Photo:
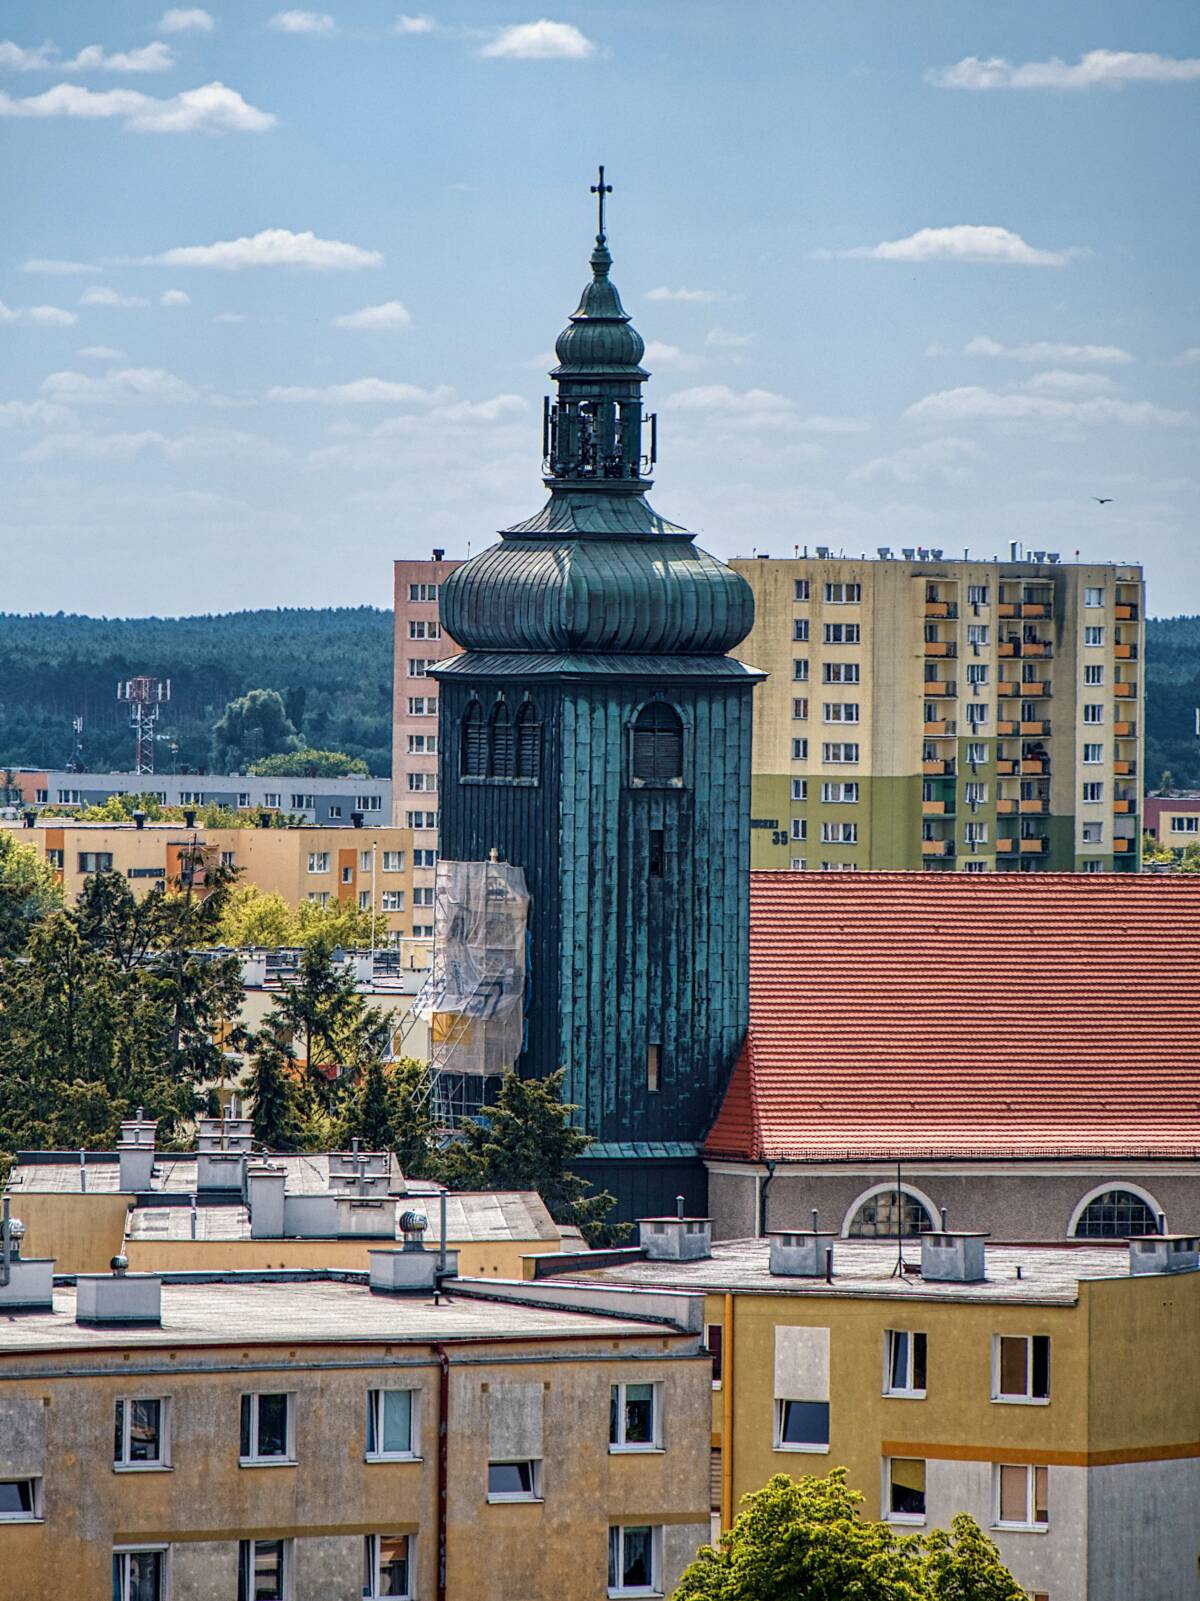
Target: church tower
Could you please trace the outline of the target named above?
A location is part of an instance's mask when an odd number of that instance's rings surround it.
[[[441,624],[464,652],[432,670],[439,683],[441,851],[447,859],[485,860],[492,849],[525,871],[531,897],[527,1044],[517,1066],[525,1077],[566,1069],[564,1091],[595,1143],[580,1173],[617,1194],[623,1217],[671,1210],[680,1191],[692,1210],[705,1206],[705,1174],[698,1153],[747,1026],[751,694],[760,674],[727,656],[752,627],[754,598],[742,577],[695,546],[693,534],[657,514],[645,499],[655,455],[656,419],[643,415],[644,349],[610,277],[601,168],[598,230],[588,286],[556,345],[555,399],[545,402],[542,475],[550,496],[537,515],[500,532],[500,541],[456,570],[441,589]]]

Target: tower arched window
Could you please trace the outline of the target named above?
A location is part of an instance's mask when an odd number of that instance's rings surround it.
[[[1095,1195],[1082,1209],[1073,1230],[1075,1238],[1114,1238],[1158,1234],[1160,1230],[1157,1212],[1142,1194],[1117,1186]]]
[[[850,1237],[883,1238],[914,1237],[935,1227],[935,1222],[923,1200],[906,1188],[881,1187],[861,1199],[844,1231]]]
[[[510,779],[514,776],[515,754],[514,727],[509,709],[505,701],[499,701],[491,714],[489,732],[488,775],[493,778]]]
[[[487,770],[487,732],[483,709],[478,700],[471,699],[463,713],[460,724],[460,744],[459,749],[460,775],[464,777],[485,777]]]
[[[541,728],[537,718],[537,711],[532,701],[526,700],[518,711],[515,727],[515,777],[519,780],[533,782],[539,777],[540,762]]]
[[[670,703],[655,701],[643,706],[635,720],[632,733],[631,776],[634,784],[677,785],[683,782],[683,724],[679,713]]]

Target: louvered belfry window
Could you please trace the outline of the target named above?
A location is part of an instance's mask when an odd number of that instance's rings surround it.
[[[515,777],[519,780],[534,781],[539,777],[541,730],[534,704],[528,700],[522,704],[516,719],[515,763]]]
[[[644,706],[636,718],[633,728],[632,777],[635,782],[662,785],[681,782],[683,769],[683,726],[679,713],[669,704],[657,701]]]
[[[514,776],[515,756],[514,727],[507,704],[501,700],[491,714],[490,729],[488,775],[495,778],[510,779]]]
[[[460,729],[460,775],[466,777],[485,777],[487,770],[487,731],[482,707],[477,700],[471,700],[462,714]]]

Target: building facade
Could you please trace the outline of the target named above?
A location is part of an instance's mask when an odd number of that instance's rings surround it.
[[[1186,791],[1145,797],[1145,833],[1162,845],[1181,850],[1200,841],[1200,791]]]
[[[441,625],[465,650],[430,670],[440,693],[441,846],[448,859],[485,860],[492,851],[523,869],[531,898],[528,1036],[518,1071],[536,1077],[566,1068],[565,1096],[594,1140],[586,1171],[617,1194],[626,1215],[674,1204],[675,1192],[703,1196],[698,1148],[746,1027],[751,693],[759,674],[728,657],[753,621],[751,591],[742,578],[696,547],[691,533],[659,516],[646,502],[655,428],[643,418],[643,341],[631,326],[609,275],[611,260],[602,231],[591,256],[592,278],[557,345],[556,400],[545,408],[543,474],[550,498],[538,514],[502,533],[501,542],[458,568],[441,589]]]
[[[1144,585],[1140,566],[1061,563],[1053,552],[1011,563],[943,559],[941,551],[907,551],[870,560],[829,556],[734,561],[755,594],[755,624],[744,645],[748,657],[770,673],[755,709],[752,857],[754,867],[809,870],[902,869],[976,872],[1137,871],[1142,807]]]
[[[353,827],[352,813],[360,811],[367,822],[384,823],[392,817],[392,787],[390,779],[357,776],[345,778],[269,778],[239,774],[136,775],[128,773],[82,773],[59,770],[18,769],[14,775],[21,805],[35,809],[45,806],[89,806],[102,804],[111,797],[151,794],[161,806],[199,808],[211,805],[241,812],[280,812],[321,827]]]

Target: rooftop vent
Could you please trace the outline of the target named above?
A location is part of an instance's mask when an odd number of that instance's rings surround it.
[[[156,1120],[145,1120],[139,1106],[137,1119],[121,1122],[118,1144],[119,1176],[119,1190],[128,1193],[146,1192],[151,1189],[155,1152]]]
[[[818,559],[828,559],[830,554],[831,547],[820,545],[815,546]]]
[[[21,1220],[10,1216],[10,1200],[5,1196],[0,1221],[0,1314],[20,1310],[52,1310],[53,1259],[22,1259],[20,1251],[26,1228]]]
[[[930,550],[929,554],[932,559],[936,561],[942,561],[944,553],[942,548],[934,548]]]
[[[711,1256],[711,1218],[670,1217],[638,1219],[639,1243],[649,1260],[663,1260],[686,1261],[702,1259]]]
[[[833,1246],[836,1235],[831,1232],[807,1230],[788,1232],[773,1232],[769,1234],[769,1270],[772,1275],[810,1278],[831,1277]]]
[[[197,1185],[198,1191],[243,1191],[246,1163],[251,1150],[253,1126],[250,1119],[226,1118],[200,1118],[198,1126]]]
[[[440,1267],[441,1253],[424,1249],[423,1229],[405,1228],[405,1244],[401,1250],[372,1249],[368,1251],[369,1265],[369,1287],[376,1292],[397,1294],[434,1291],[443,1278],[456,1276],[458,1269],[458,1252],[452,1251],[445,1252],[446,1266]],[[405,1218],[425,1220],[422,1214],[405,1213]]]
[[[188,808],[183,812],[185,828],[194,829],[196,824],[196,810]]]
[[[914,547],[902,547],[902,554],[905,560],[911,560],[915,559],[916,551]]]
[[[986,1280],[985,1242],[988,1236],[986,1232],[948,1232],[944,1230],[924,1233],[920,1236],[921,1248],[921,1270],[923,1279],[932,1282],[976,1283]]]
[[[1051,564],[1059,564],[1061,561],[1061,554],[1058,552],[1046,552],[1046,561]]]
[[[435,562],[439,562],[443,560],[445,555],[444,549],[435,547],[432,551],[432,558]]]
[[[161,1276],[153,1274],[128,1274],[128,1259],[121,1254],[111,1258],[112,1274],[79,1274],[76,1279],[76,1323],[94,1325],[161,1325]]]
[[[892,552],[891,547],[877,547],[877,554],[882,559],[890,559],[892,556]]]
[[[364,814],[361,810],[355,809],[350,812],[350,820],[353,827],[360,830],[364,824]]]
[[[1200,1243],[1196,1236],[1159,1234],[1147,1236],[1134,1236],[1129,1239],[1130,1273],[1135,1276],[1154,1273],[1170,1273],[1196,1270],[1200,1265]]]

